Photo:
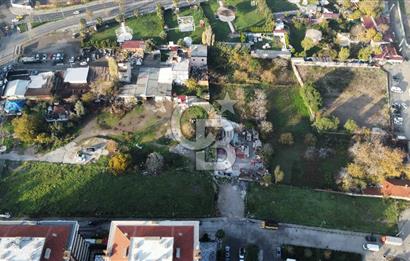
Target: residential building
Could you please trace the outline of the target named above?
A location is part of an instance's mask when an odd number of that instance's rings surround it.
[[[199,225],[199,221],[113,221],[111,224],[105,260],[108,261],[145,261],[150,260],[173,261],[195,261],[200,260]]]
[[[190,63],[192,67],[198,67],[207,66],[207,46],[205,45],[200,45],[196,44],[198,45],[192,45],[190,49]]]
[[[0,260],[36,261],[87,261],[89,258],[89,252],[88,245],[78,233],[79,225],[77,221],[0,221]]]
[[[139,55],[137,56],[142,57],[144,56],[145,44],[145,42],[141,40],[128,40],[130,41],[126,41],[121,44],[121,49],[124,51],[132,53],[135,55]]]
[[[59,91],[60,96],[66,98],[67,98],[73,95],[80,95],[89,91],[89,85],[88,87],[90,67],[80,67],[78,68],[68,68],[64,73],[64,83],[63,87]]]

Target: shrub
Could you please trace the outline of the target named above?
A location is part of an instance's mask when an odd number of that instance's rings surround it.
[[[317,140],[317,138],[312,133],[308,133],[305,135],[304,142],[307,145],[314,146],[316,144]]]
[[[359,127],[358,126],[354,120],[350,119],[348,119],[344,125],[345,130],[350,133],[352,134],[352,133],[356,132]]]
[[[318,112],[322,105],[322,98],[319,92],[312,83],[308,83],[303,87],[301,89],[301,95],[303,99],[307,105],[313,112]]]
[[[313,124],[313,126],[319,131],[317,132],[330,131],[336,131],[340,122],[338,118],[334,116],[330,117],[326,117],[318,116]]]
[[[282,134],[281,134],[279,139],[279,143],[287,145],[293,145],[294,143],[294,139],[292,133],[284,133]]]
[[[274,170],[275,184],[277,184],[283,182],[284,178],[284,174],[283,170],[281,170],[279,165],[277,166],[276,166]]]
[[[112,170],[115,175],[123,173],[126,171],[130,164],[130,159],[128,155],[122,153],[118,153],[111,158],[108,164],[108,167]]]

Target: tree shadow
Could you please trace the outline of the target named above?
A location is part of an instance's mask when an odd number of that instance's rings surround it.
[[[353,79],[354,75],[353,71],[349,68],[335,68],[334,70],[314,82],[315,85],[318,89],[323,97],[328,98],[337,97],[349,86]]]

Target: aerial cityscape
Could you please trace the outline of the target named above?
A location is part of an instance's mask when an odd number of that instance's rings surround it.
[[[0,261],[384,261],[410,261],[410,15],[410,0],[0,0]]]

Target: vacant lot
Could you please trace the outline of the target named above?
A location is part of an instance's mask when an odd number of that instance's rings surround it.
[[[386,73],[379,69],[357,68],[338,68],[311,66],[298,66],[298,69],[304,82],[313,82],[322,94],[325,111],[340,118],[342,125],[347,119],[351,118],[357,122],[360,126],[372,127],[376,126],[381,127],[385,127],[388,123],[388,119],[386,103],[387,77]]]
[[[185,170],[176,171],[175,169],[166,171],[160,176],[144,176],[135,171],[122,176],[113,176],[106,171],[106,161],[102,160],[97,163],[83,166],[43,163],[26,163],[12,173],[0,179],[0,213],[11,212],[14,217],[28,216],[32,217],[63,216],[77,216],[143,217],[147,218],[162,217],[206,217],[214,214],[214,192],[212,180],[209,175]]]
[[[159,39],[159,35],[162,30],[159,19],[155,13],[152,13],[137,17],[133,17],[126,20],[126,25],[133,30],[133,39],[146,39],[150,38]],[[93,34],[90,41],[99,41],[108,39],[112,41],[116,41],[116,37],[115,30],[119,27],[119,23],[115,23],[115,24],[106,29],[99,32]]]
[[[381,199],[357,197],[353,197],[324,192],[317,192],[307,189],[285,186],[274,186],[267,188],[263,188],[258,185],[252,185],[248,191],[247,208],[248,214],[252,217],[264,219],[274,219],[280,222],[338,229],[368,232],[372,232],[392,235],[397,233],[397,222],[399,215],[408,204],[406,202],[388,199]]]
[[[168,40],[176,43],[179,39],[183,39],[185,37],[191,37],[194,43],[201,43],[202,39],[202,33],[205,29],[200,26],[200,21],[205,19],[204,12],[200,9],[196,10],[192,8],[182,8],[178,14],[181,17],[188,16],[192,16],[194,20],[195,26],[195,30],[191,32],[183,32],[179,31],[178,24],[177,15],[174,14],[172,10],[167,10],[165,13],[165,22],[169,29],[168,34]]]
[[[299,186],[317,188],[335,188],[334,176],[341,167],[345,166],[348,159],[348,155],[347,151],[349,140],[344,137],[329,135],[319,135],[315,133],[310,124],[309,113],[299,93],[299,88],[295,86],[288,86],[286,87],[277,87],[267,89],[268,101],[268,119],[272,122],[275,131],[272,138],[268,141],[274,145],[275,152],[270,161],[271,168],[280,166],[285,174],[285,183]],[[292,133],[294,140],[294,144],[288,145],[279,143],[278,140],[282,133]],[[322,148],[333,148],[324,159],[317,156],[317,151]],[[313,135],[317,140],[316,144],[306,144],[305,139],[307,134]],[[315,156],[310,157],[306,157],[308,149],[312,150]]]

